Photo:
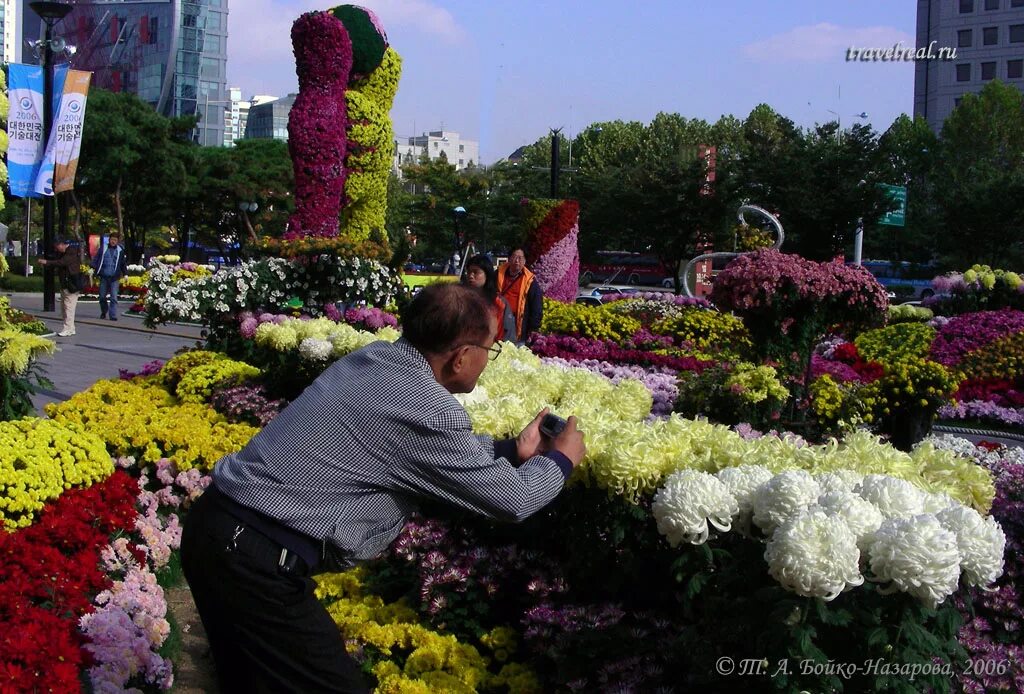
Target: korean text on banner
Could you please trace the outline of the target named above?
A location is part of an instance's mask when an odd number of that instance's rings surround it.
[[[9,64],[9,94],[10,108],[8,120],[9,147],[8,152],[9,187],[12,197],[38,197],[33,189],[44,150],[43,133],[43,98],[44,80],[42,68],[38,66],[19,64]]]
[[[61,102],[61,109],[55,122],[53,134],[56,138],[55,152],[54,191],[58,193],[73,189],[81,145],[89,86],[92,72],[70,70],[65,81],[64,92]]]
[[[58,132],[56,127],[51,127],[49,139],[34,184],[34,192],[40,196],[54,196],[53,185],[56,137]],[[67,63],[55,67],[53,77],[53,111],[55,116],[53,121],[54,125],[59,122],[61,115],[64,111],[64,86],[69,70]]]

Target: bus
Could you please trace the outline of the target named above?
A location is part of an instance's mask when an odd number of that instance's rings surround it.
[[[666,277],[672,275],[673,271],[668,269],[652,254],[618,251],[596,251],[592,262],[580,264],[580,285],[586,286],[594,282],[609,284],[614,283],[636,285],[660,285]]]
[[[932,286],[932,280],[938,273],[937,269],[932,263],[918,264],[902,261],[873,260],[864,260],[861,265],[870,272],[886,290],[894,295],[897,300],[922,300],[933,296],[935,292]]]

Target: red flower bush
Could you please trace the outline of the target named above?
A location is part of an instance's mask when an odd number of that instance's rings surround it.
[[[137,481],[122,471],[116,471],[110,478],[87,489],[71,489],[47,506],[33,525],[13,533],[0,532],[0,618],[0,692],[20,692],[39,691],[76,692],[81,690],[80,671],[88,663],[78,628],[78,618],[92,610],[92,598],[109,587],[107,578],[100,568],[100,552],[115,532],[131,530],[137,513],[135,502],[139,491]]]

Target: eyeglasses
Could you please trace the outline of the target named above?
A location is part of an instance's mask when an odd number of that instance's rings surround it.
[[[502,351],[503,342],[496,342],[490,347],[485,347],[482,345],[471,343],[466,343],[459,346],[469,346],[483,349],[489,352],[489,361],[494,361],[499,357]]]

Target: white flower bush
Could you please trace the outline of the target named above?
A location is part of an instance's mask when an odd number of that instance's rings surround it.
[[[803,470],[791,470],[780,473],[759,487],[753,499],[753,520],[756,525],[769,534],[789,520],[797,516],[817,501],[821,491],[818,484],[810,474]]]
[[[885,519],[877,507],[861,497],[851,492],[843,491],[833,491],[820,495],[816,507],[824,511],[827,515],[839,518],[844,522],[855,536],[858,548],[865,552],[875,533]]]
[[[835,470],[815,475],[815,478],[818,483],[822,493],[837,491],[852,492],[860,485],[864,478],[863,474],[850,470]]]
[[[769,567],[769,573],[785,588],[802,596],[832,600],[846,589],[860,585],[865,581],[858,568],[860,553],[857,546],[857,538],[842,518],[828,515],[822,509],[812,508],[784,523],[769,540],[764,555]]]
[[[674,548],[683,542],[702,545],[708,538],[709,524],[722,532],[730,530],[733,517],[739,513],[738,504],[724,483],[712,475],[692,470],[680,470],[668,476],[663,487],[655,494],[652,509],[659,530]]]
[[[773,477],[773,473],[763,466],[751,465],[742,465],[719,470],[715,475],[723,482],[737,501],[740,514],[752,514],[753,500],[758,488]]]
[[[956,534],[944,527],[933,514],[921,514],[909,517],[893,517],[886,520],[876,532],[868,552],[871,570],[876,577],[917,598],[933,609],[956,590],[960,575],[960,556]]]
[[[300,356],[304,359],[314,361],[321,361],[325,362],[333,355],[334,345],[330,341],[314,337],[306,337],[300,343],[298,349]]]
[[[904,480],[898,479],[885,475],[868,475],[863,480],[859,489],[860,496],[877,507],[886,518],[904,518],[914,516],[924,512],[924,503],[923,492]]]
[[[960,565],[965,581],[968,585],[985,587],[994,582],[1003,572],[1004,554],[1006,543],[1005,533],[992,517],[984,518],[974,510],[961,506],[951,506],[935,515],[942,526],[954,533],[960,558]]]
[[[177,266],[158,261],[152,262],[149,269],[149,290],[146,297],[147,320],[152,324],[167,322],[201,322],[219,314],[237,314],[245,310],[278,309],[295,296],[307,297],[308,305],[302,309],[309,314],[322,310],[320,298],[351,303],[363,302],[376,306],[387,306],[404,290],[401,278],[379,262],[355,258],[345,259],[324,255],[306,263],[277,258],[246,262],[238,266],[224,267],[213,275],[183,279],[176,278]]]

